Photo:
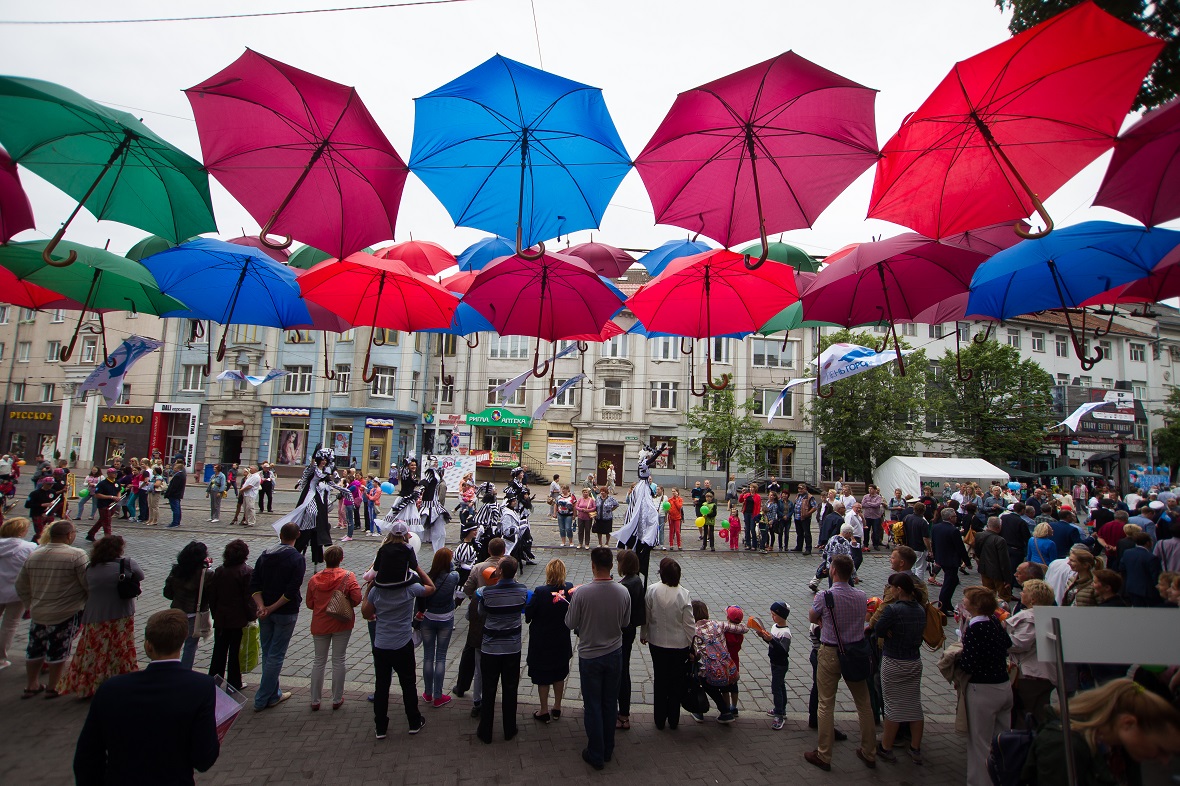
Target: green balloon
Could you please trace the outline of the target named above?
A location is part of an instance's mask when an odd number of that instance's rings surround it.
[[[669,501],[664,501],[661,506],[661,510],[665,512],[669,510],[671,506]]]
[[[712,513],[713,509],[713,506],[707,503],[701,506],[701,513],[706,516]]]

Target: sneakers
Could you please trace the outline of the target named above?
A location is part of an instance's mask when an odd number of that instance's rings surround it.
[[[909,755],[913,763],[919,766],[923,765],[923,760],[921,750],[910,747],[908,750]]]
[[[425,717],[420,717],[417,723],[411,725],[408,731],[409,735],[415,735],[421,731],[424,726],[426,722]]]
[[[427,704],[433,704],[433,698],[430,694],[424,693],[421,695],[421,699]]]
[[[440,708],[449,704],[452,702],[452,697],[445,694],[434,698],[433,707]]]
[[[481,714],[481,703],[477,703],[479,702],[473,704],[470,714],[472,718],[479,718]]]
[[[218,523],[221,521],[220,520],[215,518],[210,520],[210,523]],[[233,523],[232,521],[231,524]]]
[[[818,593],[818,579],[812,579],[808,584],[809,589],[813,593]]]
[[[896,756],[893,751],[884,749],[878,741],[876,748],[876,758],[891,764],[895,764],[897,760]]]
[[[387,731],[382,731],[378,730],[380,731],[376,731],[375,738],[378,740],[382,740],[386,739],[387,735]]]
[[[722,724],[726,724],[731,723],[736,719],[733,712],[727,712],[721,714],[718,718],[718,722]]]
[[[353,541],[353,537],[347,537],[347,536],[343,538],[342,537],[341,542],[349,542]]]
[[[689,713],[693,720],[699,723],[704,723],[704,718],[703,714],[699,713]]]
[[[774,730],[780,730],[784,727],[785,719],[781,716],[774,716],[771,728]]]

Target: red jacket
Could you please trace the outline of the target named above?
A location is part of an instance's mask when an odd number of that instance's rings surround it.
[[[670,508],[667,514],[667,519],[670,521],[681,521],[683,518],[683,498],[679,497],[669,497]]]
[[[308,583],[305,602],[307,607],[312,610],[312,617],[310,631],[312,635],[327,635],[352,629],[353,624],[341,621],[326,614],[325,610],[334,591],[339,588],[346,594],[354,607],[361,603],[361,590],[355,574],[340,568],[322,570],[313,576]]]

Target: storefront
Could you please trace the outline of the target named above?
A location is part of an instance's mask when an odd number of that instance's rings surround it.
[[[98,417],[95,436],[96,455],[109,463],[113,459],[120,463],[125,459],[147,457],[151,442],[151,430],[153,410],[142,408],[120,408],[103,412]]]
[[[58,406],[28,406],[10,405],[4,420],[2,442],[4,451],[31,462],[38,453],[51,460],[57,447],[56,442],[59,424],[60,410]]]
[[[389,476],[391,464],[398,461],[408,453],[413,437],[413,429],[406,429],[404,421],[390,418],[369,417],[365,419],[364,456],[361,466],[364,472],[382,478]]]
[[[422,452],[426,455],[450,455],[460,453],[460,448],[468,447],[464,434],[469,438],[471,433],[465,426],[464,416],[460,414],[452,414],[440,415],[433,413],[425,413],[423,417],[423,448]]]
[[[310,412],[309,408],[275,407],[270,410],[271,420],[270,461],[278,467],[303,466],[307,463],[310,432]]]
[[[163,403],[156,403],[152,409],[149,439],[149,446],[152,458],[167,461],[179,458],[184,464],[188,472],[195,472],[200,411],[201,404]],[[101,447],[103,443],[99,441],[95,444]]]
[[[477,464],[481,467],[503,467],[514,466],[521,463],[524,446],[524,432],[532,428],[532,416],[518,415],[508,410],[500,408],[488,408],[479,413],[467,413],[465,420],[466,424],[473,428],[471,451],[477,455]]]
[[[331,447],[338,466],[346,467],[350,465],[351,460],[355,455],[353,448],[353,419],[327,419],[327,435],[328,443]]]

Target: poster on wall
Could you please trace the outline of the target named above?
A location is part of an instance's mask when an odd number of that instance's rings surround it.
[[[547,440],[546,459],[546,465],[569,467],[573,466],[573,457],[574,439],[570,437],[549,436]]]
[[[464,475],[470,473],[474,475],[477,466],[476,457],[472,455],[463,456],[457,455],[437,455],[438,466],[449,493],[457,494]]]
[[[1170,475],[1170,466],[1158,466],[1132,465],[1129,470],[1129,481],[1130,485],[1144,491],[1154,487],[1158,490],[1164,490],[1169,488],[1171,484]]]
[[[333,452],[336,457],[347,457],[350,455],[351,441],[352,436],[351,433],[338,431],[333,434]]]
[[[276,456],[276,463],[282,465],[300,465],[304,463],[305,440],[306,432],[302,430],[290,429],[280,429],[279,434],[278,446]]]

